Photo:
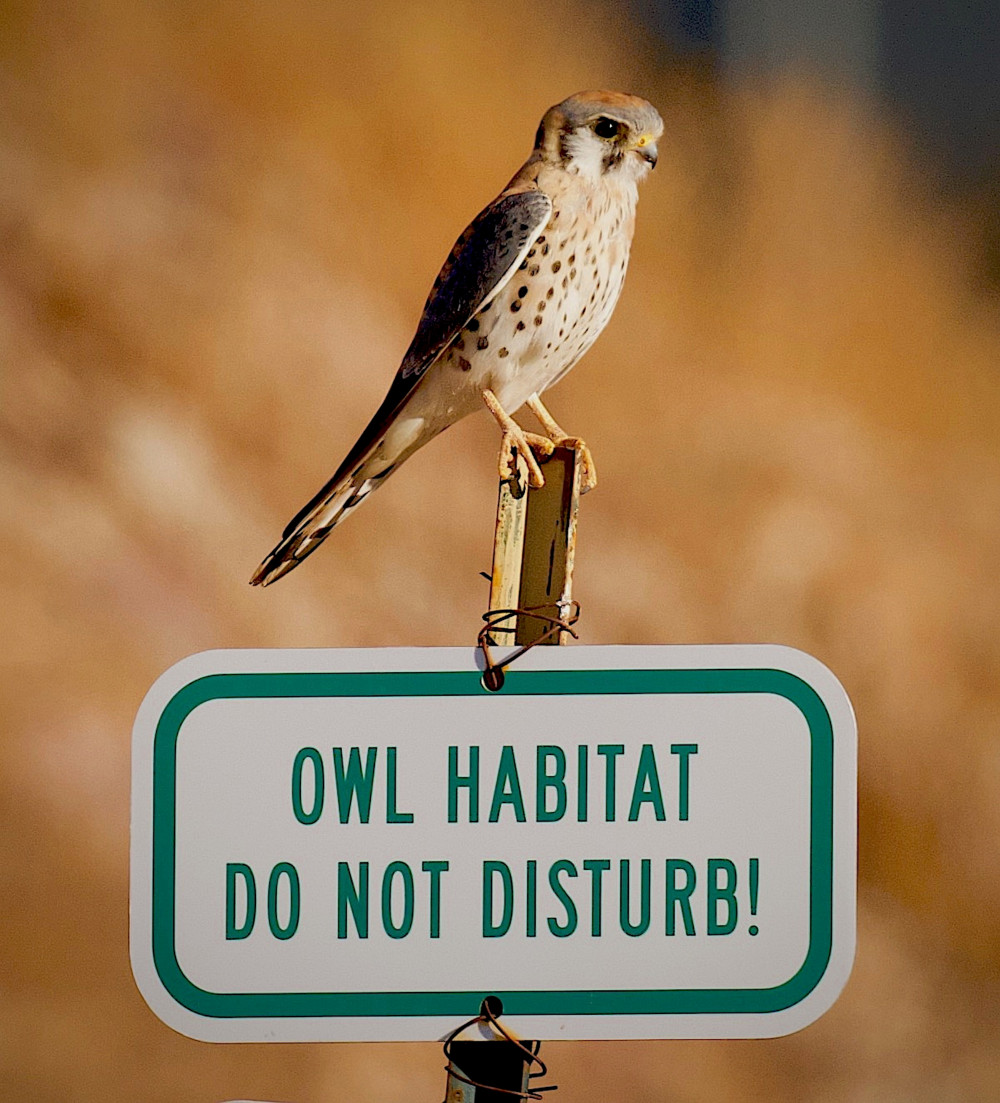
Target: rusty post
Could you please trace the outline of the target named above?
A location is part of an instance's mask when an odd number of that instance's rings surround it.
[[[545,486],[527,490],[527,469],[523,459],[517,457],[517,479],[502,481],[499,489],[490,592],[490,611],[538,607],[553,617],[566,617],[571,608],[580,490],[581,464],[576,450],[559,446],[544,465]],[[525,1052],[537,1053],[537,1042],[515,1043],[499,1036],[480,1020],[473,1034],[467,1029],[448,1043],[449,1071],[445,1103],[504,1103],[516,1098],[527,1099],[530,1062],[525,1063]],[[494,644],[523,647],[537,642],[560,645],[565,634],[562,630],[542,640],[548,625],[525,615],[489,629]],[[502,1013],[502,1006],[495,996],[496,1004],[495,1015]]]
[[[564,616],[571,605],[580,491],[580,464],[576,450],[559,446],[544,466],[545,486],[525,492],[526,470],[522,460],[518,460],[518,484],[512,487],[508,481],[500,483],[489,610],[546,606],[545,611],[554,616]],[[529,617],[518,617],[515,629],[501,628],[492,630],[497,643],[523,645],[533,643],[545,632],[546,624]],[[555,644],[563,643],[565,634],[561,631],[545,642]]]
[[[500,481],[498,499],[489,605],[490,610],[518,608],[521,586],[521,572],[528,502],[527,479],[527,466],[522,457],[516,456],[517,479]],[[493,632],[496,642],[502,645],[514,643],[514,627],[512,621],[510,627],[497,627]]]

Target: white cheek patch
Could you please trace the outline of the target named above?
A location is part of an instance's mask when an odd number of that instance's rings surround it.
[[[581,129],[570,132],[561,139],[561,151],[568,159],[568,171],[577,173],[595,181],[602,177],[604,157],[607,151],[607,145],[588,129]]]

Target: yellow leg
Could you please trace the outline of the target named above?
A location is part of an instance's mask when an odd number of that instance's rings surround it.
[[[568,435],[555,421],[536,393],[528,399],[527,404],[542,426],[545,432],[555,445],[577,449],[582,466],[581,475],[581,493],[585,493],[595,488],[597,484],[596,467],[591,452],[582,439]]]
[[[537,488],[544,485],[544,479],[536,456],[543,458],[549,457],[554,449],[552,441],[536,434],[525,432],[503,409],[492,390],[486,388],[483,392],[483,400],[502,429],[502,435],[499,459],[499,474],[501,479],[508,480],[516,477],[516,466],[513,455],[515,447],[524,458],[528,468],[530,486]]]

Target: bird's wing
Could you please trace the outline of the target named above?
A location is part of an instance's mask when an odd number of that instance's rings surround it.
[[[282,537],[287,538],[350,475],[379,444],[385,432],[431,366],[478,311],[492,301],[512,277],[548,221],[553,207],[549,197],[536,189],[502,194],[480,213],[459,238],[434,283],[415,334],[383,403],[334,475],[287,525]]]
[[[417,331],[400,367],[394,386],[401,382],[419,378],[447,347],[473,316],[493,299],[509,280],[546,224],[552,212],[552,202],[542,191],[532,190],[503,194],[481,212],[458,240],[443,267],[428,297]]]
[[[428,297],[417,331],[381,406],[335,474],[286,526],[281,541],[253,575],[252,584],[267,584],[287,573],[322,542],[331,529],[394,469],[395,459],[370,478],[366,462],[380,445],[388,429],[432,365],[480,309],[489,304],[511,278],[548,221],[553,207],[550,198],[538,190],[506,191],[480,213],[455,244]]]

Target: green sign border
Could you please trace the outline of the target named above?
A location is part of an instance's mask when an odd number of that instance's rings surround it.
[[[190,982],[177,961],[175,941],[175,832],[177,739],[185,719],[202,703],[217,699],[295,697],[441,697],[485,695],[478,672],[231,673],[202,676],[180,689],[165,706],[156,728],[153,753],[152,955],[159,979],[173,999],[195,1014],[216,1018],[422,1017],[437,1016],[461,1017],[480,1002],[486,992],[224,993],[207,991]],[[776,669],[621,670],[510,671],[502,693],[519,695],[698,694],[773,694],[786,698],[801,711],[808,725],[811,746],[810,871],[810,942],[803,964],[789,980],[771,988],[566,991],[498,991],[508,1015],[654,1014],[737,1014],[778,1012],[798,1004],[818,985],[829,963],[832,944],[833,898],[833,730],[828,710],[816,691],[798,676]]]

